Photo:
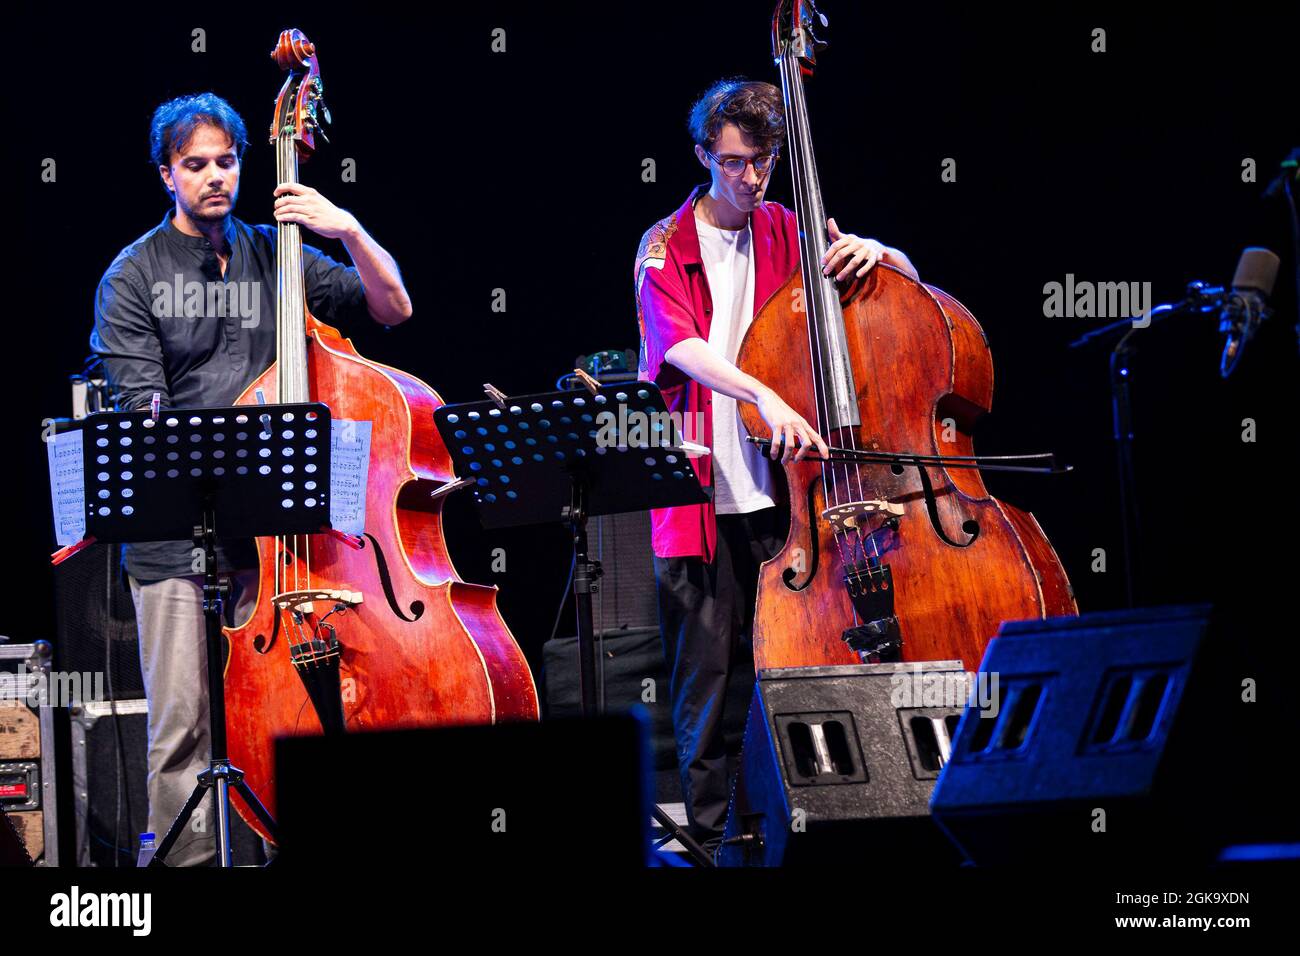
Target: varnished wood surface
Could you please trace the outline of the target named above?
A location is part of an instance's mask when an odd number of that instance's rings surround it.
[[[960,659],[973,670],[1001,621],[1077,613],[1064,570],[1034,518],[990,497],[977,470],[929,468],[940,523],[957,545],[947,543],[934,531],[917,468],[892,469],[890,465],[826,466],[837,476],[835,500],[888,500],[904,506],[897,531],[874,536],[883,558],[892,571],[905,660]],[[992,360],[977,321],[953,298],[887,265],[880,265],[841,291],[848,347],[855,378],[860,426],[822,437],[835,446],[924,454],[974,454],[969,429],[992,400]],[[859,662],[841,640],[842,631],[855,622],[843,579],[843,564],[828,525],[817,518],[825,505],[821,465],[806,462],[784,466],[791,497],[791,530],[784,549],[762,567],[754,630],[755,663],[758,668]],[[795,307],[802,302],[802,276],[798,272],[764,304],[742,343],[737,365],[771,387],[809,422],[817,422],[806,314]],[[741,418],[750,435],[771,436],[753,404],[741,403]],[[964,523],[977,521],[980,533],[968,547]]]
[[[377,572],[371,542],[361,551],[322,535],[310,536],[311,585],[362,591],[363,604],[331,618],[343,647],[341,666],[345,718],[348,731],[539,719],[537,690],[524,657],[497,610],[495,588],[461,582],[451,561],[440,523],[441,499],[429,500],[428,491],[453,477],[451,462],[433,424],[433,411],[443,403],[430,387],[405,373],[361,359],[350,344],[327,327],[314,325],[308,352],[313,399],[329,404],[333,418],[372,422],[370,461],[366,497],[366,532],[382,547],[399,607],[410,618],[412,604],[423,603],[423,613],[413,623],[399,619],[389,607]],[[259,597],[250,619],[226,631],[231,650],[225,675],[231,759],[272,814],[275,806],[273,740],[278,735],[322,732],[313,708],[289,657],[289,644],[284,627],[265,654],[255,648],[258,635],[269,640],[273,630],[273,539],[259,539]],[[254,404],[257,388],[275,402],[276,370],[274,364],[240,397],[239,404]],[[240,813],[255,830],[263,829],[240,805]]]

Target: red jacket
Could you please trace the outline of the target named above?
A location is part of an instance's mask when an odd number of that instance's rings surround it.
[[[700,420],[703,435],[686,434],[685,438],[712,448],[712,391],[663,360],[666,353],[676,343],[695,336],[708,342],[713,308],[700,251],[693,210],[696,198],[708,190],[708,185],[697,186],[677,212],[655,224],[644,234],[637,254],[634,273],[641,340],[639,378],[659,384],[669,411],[688,421]],[[763,202],[751,215],[755,281],[755,315],[771,296],[799,267],[798,228],[794,213],[775,202]],[[699,556],[712,563],[716,549],[716,513],[711,503],[651,510],[653,552],[660,557]],[[711,457],[703,456],[693,462],[703,486],[712,487]]]

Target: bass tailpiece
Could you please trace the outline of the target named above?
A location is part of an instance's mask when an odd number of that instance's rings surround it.
[[[846,628],[841,636],[844,642],[855,651],[864,663],[900,662],[903,640],[898,620],[894,613],[894,591],[890,567],[869,556],[863,562],[846,571],[844,581],[858,619],[864,623]]]

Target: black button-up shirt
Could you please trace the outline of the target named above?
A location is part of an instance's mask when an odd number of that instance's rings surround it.
[[[224,277],[214,248],[206,237],[185,235],[174,227],[170,210],[161,223],[120,252],[101,279],[95,297],[91,350],[102,358],[120,410],[147,408],[156,391],[164,408],[229,406],[276,358],[276,226],[251,226],[231,216],[224,236],[229,257]],[[310,313],[331,325],[365,317],[364,290],[358,273],[304,243],[302,251],[306,297]],[[140,580],[154,580],[192,574],[192,541],[127,544],[124,559],[128,573]],[[218,559],[222,569],[252,567],[256,560],[251,541],[227,541],[219,548]]]

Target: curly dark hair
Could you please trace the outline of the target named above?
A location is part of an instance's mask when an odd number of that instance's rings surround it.
[[[224,99],[212,93],[201,93],[176,98],[162,104],[155,110],[151,122],[151,161],[156,166],[170,164],[171,154],[189,141],[198,125],[209,125],[221,130],[229,137],[240,160],[247,145],[247,131],[243,120],[235,109]]]
[[[691,109],[688,123],[692,137],[697,145],[709,150],[726,123],[733,123],[754,139],[758,148],[765,152],[778,152],[784,143],[786,134],[782,97],[778,88],[769,83],[734,77],[717,81],[698,99]]]

